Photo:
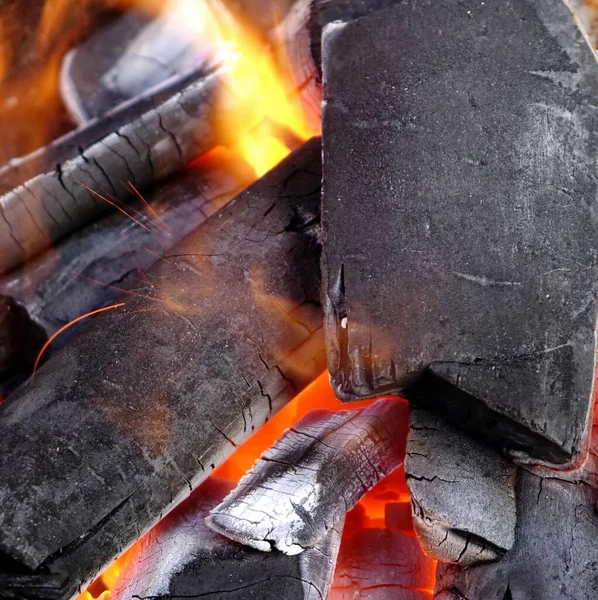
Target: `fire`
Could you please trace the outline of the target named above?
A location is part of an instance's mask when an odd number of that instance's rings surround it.
[[[258,458],[290,427],[312,410],[321,409],[333,411],[362,408],[374,402],[373,400],[344,404],[336,398],[329,382],[328,373],[323,373],[291,402],[264,425],[255,432],[250,439],[236,449],[234,454],[213,473],[213,477],[238,481],[253,465]],[[410,500],[403,468],[399,468],[372,489],[347,516],[343,537],[343,545],[350,548],[365,530],[379,531],[387,529],[390,536],[397,534],[411,536],[415,535],[411,528],[393,533],[393,526],[388,525],[385,518],[386,507],[388,503],[409,505]],[[130,550],[109,567],[77,600],[108,600],[115,583],[121,573],[125,574],[128,562],[135,556],[135,545]],[[432,596],[434,586],[436,562],[426,557],[420,552],[417,558],[422,569],[419,578],[425,583],[418,591]],[[337,581],[331,592],[331,599],[346,600],[345,592],[351,592],[339,586]],[[409,561],[412,557],[406,556],[396,559]]]
[[[188,31],[201,45],[203,51],[210,47],[213,60],[226,68],[227,87],[233,91],[235,105],[224,122],[218,124],[220,138],[234,140],[228,145],[234,150],[254,169],[256,176],[262,176],[289,154],[291,150],[284,139],[290,137],[300,142],[308,139],[318,133],[309,124],[304,114],[299,95],[299,83],[294,80],[288,57],[280,40],[265,40],[247,24],[234,15],[221,0],[171,0],[166,10],[175,26]],[[237,132],[244,130],[248,121],[259,124],[248,132],[239,136]]]
[[[40,12],[26,18],[34,24],[25,23],[33,32],[24,49],[15,27],[25,20],[13,7],[6,7],[0,16],[0,126],[13,138],[6,143],[0,161],[25,154],[45,144],[68,129],[68,120],[60,99],[59,74],[64,54],[92,31],[94,18],[115,9],[124,10],[135,8],[168,22],[175,30],[194,41],[208,62],[220,65],[226,73],[227,92],[222,94],[222,102],[234,103],[226,108],[227,117],[215,125],[221,137],[253,170],[256,177],[263,175],[285,157],[295,145],[319,133],[304,115],[299,92],[301,84],[295,81],[283,41],[277,38],[281,29],[273,27],[268,35],[254,30],[237,11],[232,11],[232,0],[46,0]],[[32,57],[23,69],[14,58],[21,53]]]

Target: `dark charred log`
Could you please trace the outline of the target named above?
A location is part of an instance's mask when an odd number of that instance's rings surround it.
[[[208,523],[214,530],[239,542],[264,551],[277,550],[293,555],[315,546],[361,498],[372,487],[401,464],[404,458],[408,421],[407,404],[402,400],[382,399],[369,407],[361,410],[336,412],[313,411],[285,433],[273,447],[269,449],[240,482],[238,487],[218,506],[209,514]]]
[[[411,496],[415,529],[422,545],[427,554],[440,561],[470,564],[492,561],[500,558],[513,546],[516,522],[515,485],[516,468],[510,464],[495,450],[468,437],[425,409],[412,408],[410,416],[410,427],[405,465],[407,480]]]
[[[221,72],[212,70],[209,75],[194,73],[171,84],[161,91],[118,108],[100,121],[92,122],[85,128],[71,133],[26,157],[14,160],[0,170],[0,273],[7,271],[71,233],[103,212],[133,198],[126,182],[131,182],[139,191],[173,173],[197,156],[213,148],[218,143],[215,124],[221,116],[216,99],[223,91]]]
[[[500,562],[468,568],[439,564],[435,598],[439,600],[564,600],[584,600],[595,597],[598,592],[598,548],[596,544],[598,537],[598,518],[596,514],[596,490],[585,483],[563,480],[555,472],[552,478],[543,478],[521,468],[517,488],[517,509],[518,515],[515,546]]]
[[[210,478],[146,536],[134,553],[131,566],[126,569],[111,597],[115,600],[146,599],[176,600],[190,598],[244,600],[251,597],[261,600],[321,600],[327,598],[340,543],[341,523],[333,529],[312,549],[293,557],[277,552],[265,554],[227,539],[208,528],[204,520],[209,512],[234,486],[231,482]]]
[[[50,335],[77,317],[116,301],[125,289],[143,286],[142,272],[147,270],[171,248],[248,184],[253,176],[250,169],[232,168],[231,161],[220,153],[215,164],[180,172],[159,185],[142,200],[138,199],[127,203],[127,216],[119,211],[115,211],[71,235],[54,248],[0,279],[0,293],[11,295],[21,302]],[[56,339],[52,347],[59,347],[66,344],[79,327],[74,326]]]
[[[0,406],[0,551],[43,582],[60,578],[61,588],[53,597],[67,599],[195,489],[224,458],[325,368],[319,297],[319,250],[313,234],[319,219],[320,179],[320,142],[315,139],[209,219],[145,274],[146,286],[122,306],[99,316],[82,335],[48,361],[35,376]],[[19,573],[4,573],[4,586],[14,590]],[[27,589],[23,588],[20,597],[28,598]]]
[[[350,400],[401,390],[410,398],[448,415],[525,458],[568,466],[584,458],[594,384],[597,278],[595,241],[598,231],[593,215],[598,184],[593,174],[598,156],[598,131],[594,101],[598,93],[598,69],[595,56],[562,0],[507,2],[500,5],[477,0],[404,2],[348,24],[332,24],[326,29],[324,44],[325,107],[324,112],[324,292],[329,364],[333,385],[342,399]]]
[[[46,333],[42,327],[32,319],[26,308],[9,296],[0,296],[0,402],[5,398],[31,375],[38,354],[47,339]]]

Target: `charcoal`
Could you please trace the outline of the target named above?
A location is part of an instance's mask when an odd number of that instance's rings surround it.
[[[133,289],[132,293],[141,293],[147,284],[142,274],[165,255],[172,247],[247,185],[253,177],[249,169],[228,170],[232,158],[219,155],[214,160],[224,160],[223,164],[209,165],[183,171],[172,176],[160,184],[142,199],[127,201],[127,212],[114,211],[69,236],[58,245],[20,268],[0,278],[0,293],[11,295],[21,302],[50,335],[83,314],[116,302],[124,290]],[[52,347],[57,348],[67,343],[80,327],[75,324],[55,339]]]
[[[542,477],[523,469],[519,473],[517,488],[517,503],[518,515],[515,546],[500,562],[468,568],[454,565],[439,565],[435,599],[441,600],[564,600],[584,600],[595,597],[598,592],[598,550],[596,543],[598,532],[598,520],[595,507],[596,489],[580,481],[559,480],[557,472],[551,478]]]
[[[319,247],[315,237],[319,217],[321,145],[315,138],[201,225],[144,275],[148,283],[145,292],[124,300],[125,305],[100,314],[80,336],[53,357],[31,379],[0,406],[0,553],[22,568],[4,572],[2,593],[25,570],[41,582],[60,577],[61,591],[52,598],[67,599],[95,577],[99,571],[191,493],[234,449],[324,370],[325,364],[319,295]]]
[[[158,597],[164,600],[198,597],[216,600],[225,597],[232,600],[243,600],[249,597],[270,600],[285,598],[296,600],[321,600],[327,596],[339,548],[342,525],[330,530],[317,546],[297,556],[291,557],[275,551],[267,555],[236,543],[214,532],[206,526],[204,519],[209,512],[234,486],[231,482],[210,478],[189,498],[146,536],[135,551],[131,567],[125,571],[111,597],[115,600],[127,600],[134,598]]]
[[[26,308],[11,297],[0,295],[0,402],[31,375],[37,356],[47,339],[47,335],[43,328],[35,321],[31,317]]]
[[[429,560],[422,551],[414,537],[403,532],[380,528],[366,528],[359,529],[350,536],[343,535],[343,541],[337,562],[337,568],[330,595],[328,600],[431,600],[434,581],[434,562]]]
[[[332,412],[320,410],[310,412],[300,422],[289,429],[258,461],[229,496],[209,514],[208,525],[221,534],[260,550],[269,552],[273,548],[291,555],[301,553],[307,548],[313,548],[324,536],[360,499],[367,491],[401,464],[404,458],[407,429],[407,404],[401,400],[381,399],[369,407],[361,410]]]
[[[415,407],[411,412],[405,469],[412,502],[415,529],[421,543],[427,554],[440,561],[467,564],[492,561],[500,558],[513,546],[516,521],[515,489],[516,469],[493,449],[470,438],[427,410]]]
[[[191,29],[185,31],[181,23],[176,23],[168,16],[168,11],[154,18],[147,12],[133,10],[125,13],[68,53],[63,60],[60,82],[62,97],[72,116],[80,125],[102,116],[120,104],[146,94],[149,90],[169,80],[186,75],[208,61],[201,49],[201,40],[196,39]]]
[[[596,272],[595,167],[598,150],[594,99],[598,93],[598,69],[594,55],[562,0],[508,2],[403,0],[394,6],[346,24],[334,23],[325,29],[323,52],[325,98],[324,119],[323,278],[329,366],[334,389],[344,401],[401,391],[405,396],[474,429],[522,459],[569,467],[584,459],[594,381],[597,277]]]
[[[159,91],[120,107],[100,121],[93,121],[87,127],[74,131],[22,159],[15,159],[0,169],[0,273],[4,273],[45,249],[109,209],[121,206],[130,196],[128,181],[141,190],[173,173],[197,156],[212,149],[220,142],[213,126],[214,119],[221,118],[216,98],[222,91],[222,70],[213,70],[207,77],[201,70],[175,81]]]

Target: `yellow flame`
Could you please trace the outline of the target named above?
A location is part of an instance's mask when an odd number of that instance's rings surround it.
[[[300,97],[287,54],[282,49],[285,44],[276,44],[277,52],[273,51],[275,40],[266,40],[233,15],[221,0],[172,0],[167,10],[175,23],[192,34],[202,44],[202,48],[211,47],[213,60],[223,63],[227,74],[226,87],[233,92],[235,106],[228,113],[227,121],[218,124],[220,139],[234,140],[228,144],[253,168],[257,176],[262,176],[289,154],[290,149],[282,138],[284,134],[299,141],[305,141],[317,133],[310,127],[304,113]],[[246,133],[248,118],[259,125]]]

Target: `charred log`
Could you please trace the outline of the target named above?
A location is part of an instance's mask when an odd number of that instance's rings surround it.
[[[598,93],[597,61],[563,0],[527,1],[497,5],[479,0],[404,2],[358,21],[327,27],[324,44],[325,101],[324,124],[324,289],[329,365],[333,383],[341,398],[350,400],[403,389],[407,396],[477,428],[500,444],[535,459],[565,466],[581,459],[586,446],[594,382],[597,279],[594,241],[598,233],[592,214],[598,184],[592,174],[598,153],[596,115],[592,102]]]
[[[102,116],[120,104],[146,94],[151,89],[173,78],[183,76],[195,70],[207,60],[200,48],[201,41],[190,33],[183,30],[180,24],[173,23],[167,11],[154,18],[145,12],[131,10],[98,31],[83,43],[69,52],[64,58],[60,81],[62,97],[72,117],[80,124]]]
[[[28,262],[25,266],[0,278],[0,293],[11,295],[21,302],[50,335],[77,317],[116,301],[123,291],[144,285],[142,273],[163,257],[171,248],[248,184],[253,176],[249,169],[229,168],[231,161],[219,153],[217,164],[205,165],[200,169],[185,170],[169,178],[142,199],[128,202],[127,213],[115,211],[69,236],[55,248]],[[56,339],[52,347],[59,347],[65,344],[78,329],[75,325]]]
[[[325,368],[319,304],[319,250],[313,234],[319,218],[320,174],[320,143],[315,139],[205,222],[144,276],[148,284],[122,307],[106,312],[69,346],[49,360],[32,379],[0,406],[0,551],[41,583],[60,578],[61,588],[54,598],[69,598],[194,489],[229,453]],[[5,589],[16,586],[12,570],[3,577]],[[29,597],[24,587],[20,597]]]
[[[404,459],[407,428],[407,404],[401,400],[382,399],[366,409],[340,412],[313,411],[284,434],[276,444],[264,454],[229,496],[211,512],[207,522],[214,530],[237,541],[263,551],[270,551],[273,547],[292,556],[315,546],[359,500],[374,485],[400,465]]]
[[[496,560],[513,546],[516,521],[515,490],[515,468],[490,447],[475,441],[426,410],[414,408],[411,413],[405,465],[409,489],[411,493],[415,529],[421,543],[427,554],[443,562],[453,562],[465,565]]]
[[[314,548],[294,557],[275,552],[265,555],[259,551],[242,546],[212,531],[203,521],[209,512],[234,487],[231,482],[210,478],[187,500],[146,535],[134,553],[132,564],[125,572],[111,596],[115,600],[158,598],[168,600],[199,597],[215,600],[225,597],[231,600],[243,600],[249,597],[266,600],[292,599],[297,600],[321,600],[327,598],[340,543],[341,523],[330,531]]]
[[[31,375],[37,356],[47,338],[46,333],[42,327],[32,319],[25,307],[9,296],[0,296],[0,402],[5,398]]]
[[[87,127],[69,134],[25,158],[13,160],[0,171],[0,273],[7,271],[46,248],[108,209],[125,205],[128,199],[135,199],[126,182],[130,182],[139,190],[175,172],[195,157],[213,148],[218,142],[214,124],[221,116],[216,99],[223,91],[221,71],[213,71],[208,75],[194,73],[171,84],[160,92],[119,108],[100,121],[90,123]]]
[[[598,590],[598,573],[595,566],[598,562],[598,549],[595,543],[598,535],[598,519],[595,508],[596,491],[585,483],[560,480],[556,472],[552,478],[544,478],[522,469],[519,473],[517,488],[517,503],[518,517],[514,547],[500,562],[468,568],[445,565],[439,566],[435,597],[439,600],[537,600],[560,600],[564,599],[581,600],[595,597]]]

